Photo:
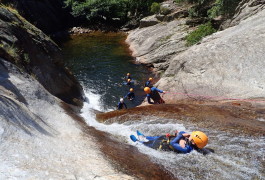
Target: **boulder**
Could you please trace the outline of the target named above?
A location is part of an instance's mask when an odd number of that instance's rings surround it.
[[[265,68],[264,70],[265,63],[264,59],[265,55],[265,9],[242,21],[237,25],[216,33],[206,38],[198,45],[193,46],[184,52],[174,57],[164,75],[157,84],[161,88],[174,92],[182,93],[182,95],[169,98],[181,98],[186,97],[197,98],[223,99],[230,98],[237,98],[241,99],[250,98],[261,98],[265,97],[265,85],[264,81],[265,77]],[[183,94],[189,94],[186,96]]]
[[[140,20],[140,23],[139,28],[142,28],[152,26],[158,24],[160,22],[156,17],[156,15],[152,15],[154,16],[149,16]]]
[[[187,30],[188,26],[186,24],[186,19],[180,19],[179,20],[175,20],[168,23],[160,23],[156,25],[144,28],[139,28],[133,31],[131,31],[126,40],[127,43],[130,44],[130,48],[133,53],[132,55],[136,57],[137,61],[144,64],[156,64],[154,71],[159,71],[163,70],[168,66],[168,62],[177,54],[187,49],[184,38],[187,34]]]

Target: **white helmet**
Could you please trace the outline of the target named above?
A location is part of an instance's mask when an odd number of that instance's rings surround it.
[[[120,102],[123,103],[124,101],[124,99],[122,98],[120,98]]]

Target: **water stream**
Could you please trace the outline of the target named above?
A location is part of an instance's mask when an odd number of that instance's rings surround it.
[[[133,87],[137,95],[134,101],[125,101],[128,107],[134,107],[140,104],[144,97],[143,86],[147,79],[150,73],[145,67],[139,64],[135,63],[134,59],[130,55],[128,49],[125,44],[125,34],[109,33],[103,33],[97,32],[86,35],[72,36],[70,40],[64,43],[62,47],[65,61],[67,66],[73,71],[75,75],[81,83],[86,91],[101,95],[99,99],[101,103],[101,110],[106,111],[112,109],[116,109],[116,105],[118,104],[120,97],[124,96],[129,92],[129,88]],[[128,72],[130,73],[135,84],[131,86],[124,85],[124,78]]]
[[[265,179],[265,138],[252,138],[245,136],[239,136],[235,134],[229,134],[225,132],[208,129],[200,129],[209,135],[210,140],[208,146],[214,149],[215,153],[204,156],[194,151],[189,154],[176,154],[172,152],[163,152],[154,150],[146,147],[139,143],[134,143],[129,139],[129,135],[136,134],[137,129],[147,135],[158,135],[168,133],[173,133],[176,129],[191,132],[196,129],[195,125],[187,123],[183,124],[179,124],[175,121],[171,119],[160,118],[152,116],[143,116],[141,120],[134,121],[134,119],[122,124],[114,123],[109,125],[97,122],[93,113],[91,113],[91,109],[95,109],[101,111],[109,111],[115,109],[120,96],[124,95],[129,88],[122,85],[122,78],[127,72],[131,72],[136,81],[136,94],[139,96],[137,102],[126,102],[130,108],[140,103],[143,97],[141,88],[149,73],[145,68],[132,62],[133,59],[129,56],[126,47],[120,42],[124,41],[124,36],[117,34],[93,34],[86,36],[77,36],[64,44],[63,49],[66,61],[84,87],[88,100],[82,110],[82,115],[88,124],[101,131],[108,132],[121,142],[137,146],[140,152],[147,155],[154,161],[173,173],[177,178],[186,180],[199,179],[216,179],[221,180],[240,179]]]

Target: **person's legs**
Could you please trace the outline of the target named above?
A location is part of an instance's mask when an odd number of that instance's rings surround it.
[[[130,139],[134,142],[138,141],[138,140],[133,134],[132,136],[131,134]]]
[[[146,136],[145,138],[148,140],[152,141],[156,140],[161,136]]]

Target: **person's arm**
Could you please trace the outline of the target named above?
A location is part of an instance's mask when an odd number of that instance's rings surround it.
[[[129,93],[126,93],[128,94],[124,96],[124,99],[128,97]]]
[[[177,134],[180,135],[181,135],[185,137],[187,137],[191,134],[189,134],[184,131],[181,131]]]
[[[170,143],[170,144],[173,148],[179,152],[184,153],[188,153],[190,152],[190,148],[186,147],[181,147],[179,143],[177,142],[179,142],[182,137],[183,139],[183,135],[185,132],[183,131],[179,133],[178,136],[173,139]]]
[[[182,153],[188,153],[192,150],[190,148],[185,146],[186,147],[181,147],[178,143],[174,143],[170,142],[170,144],[174,149],[175,150]],[[175,140],[177,138],[176,136]]]
[[[152,91],[155,90],[161,93],[165,92],[164,91],[159,89],[155,87],[152,87],[151,89]]]

